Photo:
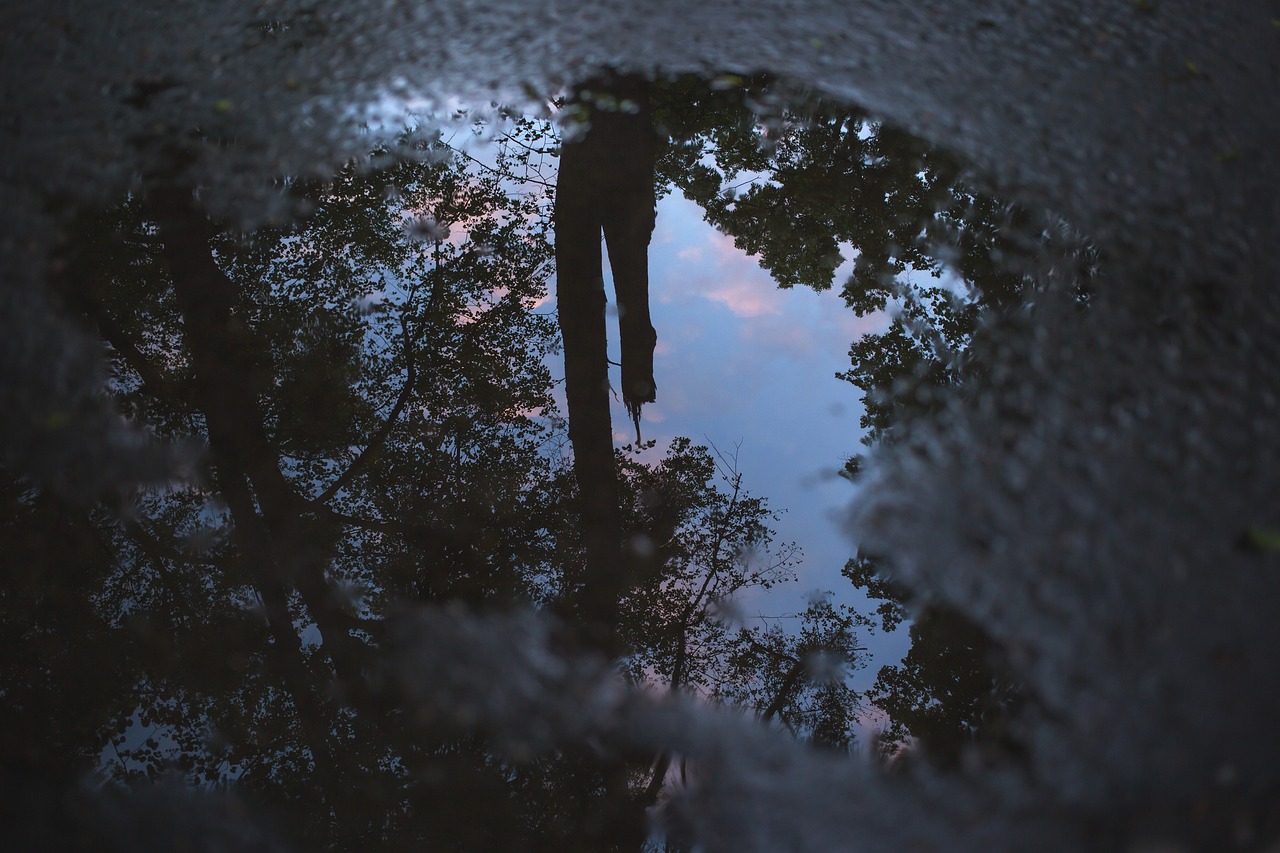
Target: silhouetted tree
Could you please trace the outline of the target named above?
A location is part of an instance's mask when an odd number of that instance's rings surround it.
[[[573,445],[586,555],[578,616],[607,648],[619,598],[632,584],[631,562],[623,547],[617,477],[614,464],[606,335],[606,300],[602,274],[601,233],[607,244],[618,304],[623,399],[638,428],[641,406],[655,399],[653,356],[656,338],[648,313],[648,246],[655,218],[654,167],[658,145],[648,103],[649,81],[632,76],[590,80],[576,88],[567,105],[576,123],[568,127],[574,137],[562,142],[555,203],[557,308],[564,346],[569,435]]]
[[[131,495],[124,506],[73,507],[13,478],[2,535],[14,554],[64,553],[66,572],[7,576],[0,625],[27,654],[0,672],[16,716],[5,754],[63,784],[88,769],[117,781],[157,779],[175,771],[191,782],[235,790],[281,815],[290,836],[308,845],[376,843],[399,845],[634,848],[644,838],[643,810],[659,798],[671,756],[643,753],[603,756],[582,747],[513,758],[481,735],[405,715],[377,677],[389,614],[412,599],[489,608],[532,604],[579,617],[584,599],[611,600],[624,667],[632,678],[714,701],[746,705],[816,741],[840,743],[839,687],[806,668],[783,678],[750,660],[795,667],[816,647],[852,647],[853,622],[834,622],[822,639],[728,628],[722,611],[736,593],[786,578],[794,546],[770,551],[772,516],[730,467],[719,489],[712,455],[680,439],[656,465],[608,450],[630,575],[594,589],[579,511],[581,479],[567,463],[546,360],[557,346],[554,321],[539,310],[552,262],[550,187],[512,181],[528,151],[513,142],[489,167],[463,156],[405,164],[375,156],[324,181],[289,179],[281,190],[311,209],[307,218],[243,235],[224,230],[203,211],[199,192],[163,170],[147,177],[142,191],[107,211],[78,213],[59,256],[58,293],[108,349],[114,403],[164,437],[193,437],[206,447],[200,484]],[[17,724],[44,707],[58,720],[56,740]],[[90,661],[95,678],[76,675]]]
[[[1032,277],[1033,263],[1051,239],[1058,244],[1053,255],[1087,285],[1097,265],[1096,253],[1056,223],[1042,224],[1028,212],[968,189],[956,162],[912,136],[877,123],[862,111],[786,90],[776,80],[760,77],[682,78],[654,91],[655,113],[672,138],[657,167],[660,176],[704,208],[706,220],[734,238],[737,247],[757,257],[783,289],[800,284],[822,291],[834,285],[837,268],[853,260],[841,296],[858,317],[891,309],[889,328],[851,342],[851,368],[839,376],[862,389],[864,443],[882,443],[910,422],[936,413],[972,378],[986,370],[999,322],[1032,306],[1044,276]],[[978,628],[957,613],[924,609],[912,624],[913,647],[902,667],[884,667],[871,696],[892,718],[883,746],[899,747],[914,737],[943,763],[954,764],[965,742],[1003,740],[1007,717],[1017,706],[1016,687],[1001,675],[1000,653]],[[910,593],[881,578],[871,557],[862,554],[848,563],[844,574],[876,598],[884,629],[890,630],[906,617]],[[857,477],[860,459],[847,459],[846,474]],[[1087,291],[1077,290],[1081,305],[1087,303]]]

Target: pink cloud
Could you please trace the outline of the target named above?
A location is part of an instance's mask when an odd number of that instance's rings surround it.
[[[711,301],[725,305],[736,317],[754,318],[781,313],[781,296],[774,281],[758,264],[757,259],[737,248],[729,236],[713,231],[707,238],[715,268],[711,276],[712,285],[700,289],[699,295]]]
[[[704,298],[724,305],[736,316],[742,318],[756,318],[768,315],[777,315],[780,311],[776,294],[776,289],[771,286],[770,290],[765,291],[752,282],[739,279],[725,282],[713,288],[704,290],[700,293]]]

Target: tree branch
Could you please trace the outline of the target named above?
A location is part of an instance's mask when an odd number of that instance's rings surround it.
[[[459,148],[454,147],[448,143],[441,143],[455,153],[460,155],[485,170],[500,177],[519,182],[537,184],[552,190],[556,189],[556,185],[543,180],[526,176],[517,176],[509,171],[486,163],[478,159]]]
[[[138,375],[151,392],[158,396],[167,396],[184,403],[189,403],[189,391],[184,385],[166,377],[156,368],[122,328],[111,319],[100,304],[83,293],[77,293],[74,299],[78,306],[96,325],[101,336]]]
[[[370,460],[384,445],[395,423],[399,418],[414,390],[416,382],[416,367],[406,317],[402,314],[400,319],[407,361],[407,378],[391,411],[380,429],[351,464],[314,502],[318,504],[325,504],[362,472]]]
[[[794,658],[794,663],[784,678],[775,697],[762,714],[761,721],[767,722],[780,713],[788,702],[803,672],[803,662]]]

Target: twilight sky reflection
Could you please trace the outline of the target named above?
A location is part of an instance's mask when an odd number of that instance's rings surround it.
[[[672,438],[683,435],[731,454],[736,444],[745,486],[784,514],[777,526],[778,541],[796,541],[804,550],[798,583],[748,595],[740,601],[744,617],[777,616],[804,609],[806,597],[815,591],[832,591],[838,600],[868,611],[874,608],[839,572],[855,547],[835,518],[853,496],[854,486],[837,474],[845,459],[860,450],[860,391],[834,375],[848,366],[848,347],[856,337],[888,326],[885,316],[855,317],[835,291],[817,293],[804,287],[781,291],[754,259],[734,246],[732,239],[703,221],[701,208],[674,192],[659,202],[656,228],[650,246],[650,303],[658,340],[655,361],[658,401],[645,407],[641,428],[644,439],[659,443],[645,458],[659,459]],[[872,656],[868,667],[855,675],[854,686],[862,690],[871,685],[880,666],[898,661],[910,645],[905,627],[890,635],[864,636]],[[620,446],[635,441],[621,398],[614,401],[615,439]],[[609,330],[611,360],[619,360],[616,323]],[[613,306],[612,281],[605,265],[610,302]],[[837,283],[847,275],[847,265],[836,272]],[[563,364],[555,363],[553,371],[562,376]]]

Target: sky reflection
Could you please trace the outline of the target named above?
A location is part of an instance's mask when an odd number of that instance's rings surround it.
[[[656,440],[656,447],[640,454],[645,461],[659,462],[674,437],[687,436],[731,456],[736,450],[747,488],[784,514],[776,526],[778,542],[795,541],[804,551],[798,582],[769,590],[751,589],[740,601],[743,618],[780,617],[800,611],[815,592],[831,591],[835,600],[869,613],[876,607],[839,572],[856,547],[837,520],[857,488],[838,473],[845,459],[861,451],[860,390],[834,376],[848,367],[848,345],[861,335],[883,331],[890,321],[885,312],[857,318],[835,290],[818,293],[808,288],[779,289],[768,272],[703,219],[702,208],[675,192],[659,201],[657,221],[650,247],[651,313],[659,336],[655,354],[656,402],[646,405],[640,427],[644,441]],[[855,689],[868,689],[881,665],[896,663],[911,645],[905,625],[889,635],[881,632],[863,638],[869,649],[869,665],[852,676]],[[636,441],[620,396],[613,401],[615,440],[620,447]],[[610,360],[619,361],[611,273],[604,267],[610,302]],[[840,283],[853,265],[848,260],[835,274]],[[562,376],[563,366],[553,357],[553,371]]]

